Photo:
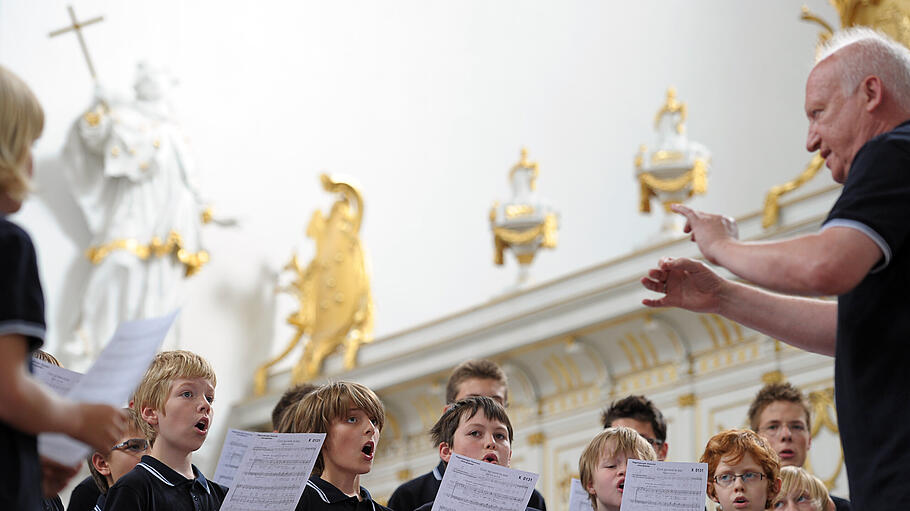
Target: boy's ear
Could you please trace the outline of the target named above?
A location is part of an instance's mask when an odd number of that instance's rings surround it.
[[[149,424],[154,425],[158,425],[158,411],[154,409],[149,406],[142,406],[140,413],[142,419]]]
[[[104,476],[111,476],[111,471],[110,467],[108,463],[100,453],[96,452],[92,456],[91,461],[92,465],[98,472],[100,474]]]
[[[715,489],[713,483],[709,481],[707,487],[707,494],[710,499],[719,504],[719,501],[716,495]]]
[[[439,445],[439,456],[444,462],[448,463],[453,453],[453,452],[448,443],[442,441]]]

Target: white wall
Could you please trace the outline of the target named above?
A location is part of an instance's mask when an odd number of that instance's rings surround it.
[[[810,158],[804,149],[803,84],[811,64],[817,29],[798,20],[799,4],[791,2],[667,1],[540,1],[228,2],[211,0],[138,2],[83,0],[74,4],[80,18],[104,14],[107,20],[84,31],[100,78],[109,86],[127,89],[139,58],[167,64],[182,81],[175,100],[217,208],[243,218],[241,229],[207,231],[212,262],[193,280],[180,325],[183,344],[211,358],[219,375],[219,404],[222,408],[248,394],[251,370],[288,331],[273,332],[274,318],[288,311],[273,311],[269,277],[300,244],[307,259],[313,247],[300,240],[311,212],[331,202],[318,185],[318,172],[342,172],[359,179],[367,201],[362,235],[372,260],[377,335],[382,336],[485,301],[514,280],[514,259],[504,268],[494,267],[487,214],[491,201],[507,197],[507,173],[524,145],[541,167],[539,191],[562,211],[559,249],[541,254],[533,265],[536,280],[545,280],[621,255],[656,231],[661,218],[638,215],[632,159],[640,143],[653,143],[652,120],[669,84],[689,106],[688,135],[709,147],[714,155],[709,194],[694,201],[695,206],[737,216],[760,208],[767,189],[798,174]],[[64,0],[0,0],[0,63],[26,79],[47,109],[47,129],[35,148],[39,190],[15,218],[32,233],[38,249],[51,329],[49,347],[53,351],[68,334],[65,322],[88,264],[79,258],[88,233],[64,187],[57,160],[67,128],[91,99],[92,84],[73,35],[49,39],[47,33],[68,23]],[[833,23],[838,18],[824,0],[806,3]],[[810,187],[829,184],[828,176],[820,176]]]

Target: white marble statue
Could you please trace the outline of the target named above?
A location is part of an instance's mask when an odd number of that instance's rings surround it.
[[[78,319],[75,335],[64,343],[71,364],[90,359],[101,349],[121,321],[165,314],[180,305],[184,278],[198,270],[209,259],[200,240],[201,224],[213,218],[205,206],[196,181],[197,175],[184,136],[175,120],[167,96],[176,81],[166,70],[139,63],[135,85],[135,99],[116,99],[98,87],[94,107],[76,120],[70,131],[63,155],[66,177],[87,222],[92,238],[86,254],[93,264]],[[177,343],[173,337],[168,342],[172,347]]]

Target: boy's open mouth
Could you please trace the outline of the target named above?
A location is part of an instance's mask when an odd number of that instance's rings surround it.
[[[362,446],[361,452],[369,459],[372,459],[374,453],[375,447],[374,442],[370,441]]]
[[[498,455],[494,452],[488,452],[482,459],[482,461],[494,464],[499,464]]]
[[[620,493],[622,493],[624,489],[624,478],[622,481],[621,479],[617,485],[617,488]]]
[[[748,502],[748,498],[747,500],[744,496],[740,495],[741,496],[736,497],[733,502],[735,504],[747,504]]]
[[[794,451],[790,449],[784,449],[779,452],[779,456],[782,458],[789,458],[793,456],[794,455]]]
[[[203,433],[207,432],[207,431],[209,424],[209,419],[206,417],[204,417],[198,421],[195,425],[195,428],[199,431]]]

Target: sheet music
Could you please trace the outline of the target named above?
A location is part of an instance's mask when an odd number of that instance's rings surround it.
[[[32,362],[33,366],[33,374],[36,379],[55,391],[58,395],[65,396],[75,386],[82,377],[81,373],[63,368],[41,359],[33,358]]]
[[[570,487],[570,494],[568,511],[591,511],[594,509],[589,497],[588,493],[583,487],[580,480],[572,477]]]
[[[224,511],[259,511],[265,509],[276,511],[292,511],[296,508],[312,470],[325,438],[325,433],[255,433],[233,477],[233,484],[230,488],[220,509]]]
[[[704,511],[707,481],[707,463],[664,462],[629,459],[625,479],[621,511],[665,511],[669,510],[690,511]]]
[[[162,343],[179,310],[162,317],[126,322],[119,325],[112,338],[92,366],[65,396],[71,400],[81,402],[103,403],[113,406],[123,406],[139,383]],[[38,436],[38,449],[40,454],[66,465],[74,465],[82,460],[92,450],[90,446],[61,434],[49,434],[45,433]]]
[[[246,452],[257,436],[265,433],[253,432],[234,429],[229,429],[225,438],[220,457],[214,475],[211,479],[220,484],[229,488],[233,487],[233,482],[234,476]]]
[[[509,468],[453,454],[449,462],[432,508],[433,511],[525,511],[538,478],[538,474]]]

